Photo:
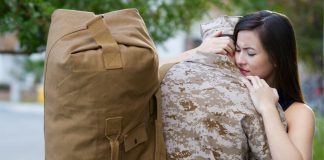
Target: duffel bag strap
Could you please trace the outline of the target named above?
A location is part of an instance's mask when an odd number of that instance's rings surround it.
[[[118,44],[112,36],[105,22],[104,23],[104,19],[103,15],[99,15],[94,18],[87,23],[86,25],[90,33],[93,37],[97,43],[99,45],[100,45],[103,51],[103,59],[105,67],[105,69],[116,69],[121,68],[123,67],[122,63],[121,54]]]
[[[114,117],[112,118],[107,118],[106,120],[105,135],[107,139],[108,139],[110,143],[111,155],[111,160],[119,160],[119,143],[120,145],[119,139],[122,132],[122,117]]]

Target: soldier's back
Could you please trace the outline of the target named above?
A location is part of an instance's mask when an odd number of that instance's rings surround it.
[[[162,116],[165,140],[167,148],[168,159],[271,159],[262,120],[260,116],[256,111],[250,98],[248,91],[240,79],[241,75],[235,66],[223,55],[217,55],[197,53],[187,60],[174,65],[169,71],[164,78],[161,85],[162,97]]]

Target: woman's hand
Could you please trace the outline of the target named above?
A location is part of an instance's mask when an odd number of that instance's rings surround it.
[[[198,51],[199,52],[207,53],[212,54],[221,54],[228,55],[229,59],[234,63],[234,59],[235,49],[233,40],[229,37],[228,36],[220,37],[221,36],[221,32],[215,32],[214,35],[209,38],[205,39],[201,45],[193,49],[187,51],[183,53],[178,56],[171,59],[165,60],[160,62],[160,66],[161,66],[168,63],[173,63],[181,61],[186,59]]]
[[[276,105],[278,102],[279,97],[276,89],[269,87],[269,86],[265,81],[264,79],[261,79],[257,76],[246,76],[247,79],[243,79],[244,84],[246,85],[248,89],[252,100],[257,111],[258,112],[262,115],[270,110],[276,109]],[[249,79],[250,81],[246,80]]]
[[[221,36],[221,32],[218,31],[214,33],[214,35],[209,38],[205,39],[199,47],[197,47],[197,51],[205,53],[216,54],[221,54],[228,55],[231,57],[233,57],[235,53],[235,48],[233,40],[229,37],[228,36],[220,37]]]

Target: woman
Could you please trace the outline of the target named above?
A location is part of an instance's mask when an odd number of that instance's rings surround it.
[[[249,90],[257,111],[261,114],[263,118],[270,149],[273,159],[312,159],[312,144],[315,125],[314,115],[312,111],[304,102],[302,94],[298,75],[296,42],[293,29],[287,17],[278,13],[267,11],[260,11],[243,17],[237,24],[234,30],[234,39],[236,48],[235,55],[235,62],[243,75],[247,76],[250,82],[244,81]],[[274,105],[278,102],[278,97],[273,92],[271,87],[276,88],[279,94],[279,102],[285,111],[285,115],[288,123],[288,134],[283,128],[277,112]]]
[[[229,37],[219,37],[221,33],[216,33],[214,37],[204,41],[200,46],[187,52],[173,61],[185,58],[193,52],[198,51],[211,53],[226,54],[232,59],[240,70],[249,80],[244,81],[250,92],[251,97],[257,111],[261,114],[263,119],[271,153],[273,159],[291,159],[295,160],[302,159],[312,159],[312,147],[315,124],[314,112],[305,104],[301,90],[298,74],[296,42],[293,29],[291,24],[286,16],[279,13],[268,11],[260,11],[242,17],[235,27],[234,32],[234,43]],[[284,129],[275,106],[278,100],[285,112],[286,119],[288,124],[288,132]]]

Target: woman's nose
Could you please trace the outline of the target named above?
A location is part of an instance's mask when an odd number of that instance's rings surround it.
[[[237,64],[238,65],[242,65],[246,64],[246,61],[243,53],[239,52],[238,53],[237,52],[235,56],[235,60]]]

